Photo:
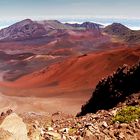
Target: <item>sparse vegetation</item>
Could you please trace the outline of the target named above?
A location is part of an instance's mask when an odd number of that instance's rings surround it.
[[[140,106],[129,106],[125,107],[121,110],[117,112],[117,114],[113,117],[112,121],[113,119],[113,122],[117,122],[117,121],[121,123],[128,123],[135,120],[140,118]]]
[[[70,128],[69,130],[69,134],[72,135],[74,135],[76,132],[77,131],[76,128]]]

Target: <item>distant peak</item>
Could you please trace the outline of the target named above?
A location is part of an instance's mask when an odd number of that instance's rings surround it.
[[[120,23],[112,23],[112,24],[105,27],[104,31],[106,32],[110,32],[111,34],[111,31],[114,35],[114,33],[121,34],[119,33],[124,34],[125,31],[125,35],[130,29],[124,25]]]
[[[111,24],[113,25],[123,25],[120,23],[115,22],[113,23]]]
[[[40,21],[36,21],[39,22],[46,22],[51,23],[49,22],[61,23],[60,21],[56,20],[42,20]]]
[[[29,23],[34,22],[30,19],[25,19],[19,22],[20,23]]]
[[[30,19],[25,19],[23,20],[18,22],[10,26],[16,26],[14,25],[18,26],[16,25],[20,26],[24,26],[24,25],[33,23],[34,22]]]
[[[85,24],[83,23],[87,24],[95,24],[95,23],[87,21],[82,23]]]
[[[23,19],[25,20],[21,20],[24,21],[33,21],[30,19]]]
[[[113,23],[109,26],[114,26],[117,27],[115,26],[120,27],[129,28],[124,25],[120,23]]]

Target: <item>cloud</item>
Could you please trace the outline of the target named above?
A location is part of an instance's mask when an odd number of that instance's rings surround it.
[[[115,17],[130,18],[134,18],[132,17],[138,18],[140,14],[139,5],[140,5],[140,1],[138,0],[111,0],[1,0],[0,3],[0,17],[3,18],[23,18],[39,17],[56,17],[61,16],[67,18],[67,16],[76,17],[94,16],[103,17]]]

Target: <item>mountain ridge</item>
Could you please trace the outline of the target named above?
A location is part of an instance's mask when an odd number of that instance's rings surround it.
[[[113,37],[115,36],[120,40],[130,43],[139,43],[140,41],[140,30],[132,30],[120,23],[113,23],[110,25],[104,27],[103,25],[97,23],[91,22],[84,22],[80,24],[76,23],[73,24],[69,23],[61,23],[60,21],[56,20],[48,20],[34,21],[30,19],[25,19],[23,20],[18,22],[6,28],[1,29],[0,32],[0,41],[13,41],[30,39],[34,39],[46,37],[48,38],[55,35],[55,33],[61,34],[62,32],[71,31],[82,31],[87,30],[92,31],[92,30],[102,34],[105,33]]]
[[[67,30],[81,30],[92,29],[99,30],[101,25],[89,22],[86,22],[78,26],[74,26],[70,24],[64,24],[59,21],[55,20],[48,20],[38,21],[34,21],[30,19],[25,19],[23,20],[18,22],[6,28],[0,30],[0,41],[24,40],[24,39],[37,38],[46,36],[60,30],[60,31]]]

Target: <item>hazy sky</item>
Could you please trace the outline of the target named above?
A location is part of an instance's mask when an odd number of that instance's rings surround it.
[[[51,19],[55,19],[68,22],[69,21],[74,21],[79,22],[90,21],[102,23],[106,25],[115,22],[120,22],[130,27],[133,27],[133,29],[140,29],[140,0],[0,0],[0,28],[3,28],[12,24],[18,21],[26,18],[30,18],[34,20]]]
[[[140,18],[140,0],[0,0],[0,17],[1,19],[14,18],[41,18],[45,17],[48,18],[62,17],[66,18],[83,17],[119,17],[124,18],[122,17],[133,18]]]

